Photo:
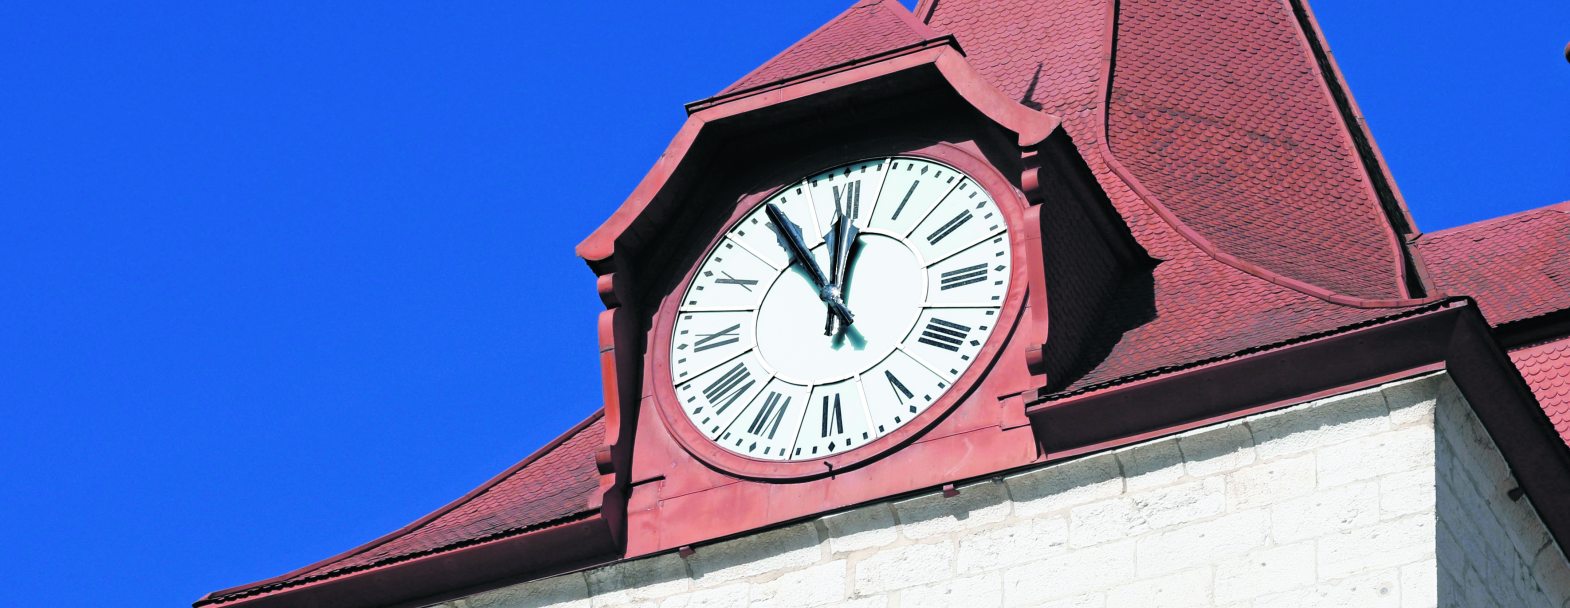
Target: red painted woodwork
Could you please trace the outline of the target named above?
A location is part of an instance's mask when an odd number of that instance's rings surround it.
[[[1020,191],[976,152],[943,142],[914,149],[882,147],[847,147],[845,142],[835,142],[836,146],[820,154],[806,157],[799,166],[821,163],[804,173],[781,178],[741,197],[723,228],[713,234],[701,259],[718,244],[725,231],[779,189],[816,170],[868,158],[899,156],[925,158],[946,164],[966,174],[993,197],[1011,232],[1011,287],[998,314],[996,328],[967,371],[951,383],[952,389],[907,424],[854,450],[821,458],[786,462],[751,458],[725,449],[710,441],[685,415],[672,387],[670,342],[681,300],[696,275],[697,265],[687,268],[684,280],[666,295],[654,320],[646,356],[651,373],[651,392],[644,400],[652,403],[665,429],[684,450],[709,465],[743,478],[781,480],[813,478],[845,473],[869,459],[878,457],[924,433],[967,396],[980,378],[990,371],[1004,344],[1013,333],[1031,273],[1025,250],[1028,242],[1040,243],[1039,233],[1021,219],[1028,204]],[[1026,387],[1018,386],[1011,394],[1018,394]],[[1045,332],[1038,330],[1028,335],[1042,336]]]
[[[1057,131],[1058,121],[1004,98],[977,76],[949,41],[938,40],[894,51],[875,60],[824,70],[811,79],[761,85],[691,106],[693,114],[665,157],[624,206],[578,249],[593,267],[609,276],[611,319],[602,323],[602,349],[615,366],[607,368],[607,408],[636,427],[631,443],[609,440],[608,452],[631,451],[625,554],[632,556],[673,549],[891,495],[1025,465],[1038,459],[1034,440],[1024,421],[1022,394],[1045,388],[1045,376],[1031,371],[1026,353],[1039,353],[1046,338],[1045,293],[1042,264],[1039,215],[1028,210],[1041,200],[1040,155],[1055,156],[1049,164],[1064,164],[1074,148],[1064,142],[1041,148]],[[931,158],[966,172],[994,197],[1009,224],[1014,258],[1012,288],[1000,312],[998,326],[973,365],[940,400],[907,425],[854,451],[810,461],[779,462],[750,459],[711,444],[682,414],[671,388],[668,342],[677,306],[701,257],[729,226],[785,182],[838,163],[899,154]],[[791,138],[782,139],[771,128],[776,116],[856,114],[874,106],[893,116],[884,125],[828,118],[792,128]],[[730,164],[710,156],[708,150],[728,148],[789,151]],[[630,392],[623,383],[636,376],[639,389]],[[621,281],[623,274],[639,278],[637,287]],[[1082,187],[1096,189],[1085,168]],[[1028,300],[1033,314],[1021,315]],[[724,186],[709,185],[725,175]]]

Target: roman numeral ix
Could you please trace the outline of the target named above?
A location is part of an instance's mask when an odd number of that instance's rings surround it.
[[[744,363],[739,363],[703,390],[704,398],[712,405],[717,405],[716,414],[722,413],[733,404],[755,384],[756,380],[751,379],[750,371]],[[719,403],[723,399],[723,404]]]
[[[984,281],[988,273],[987,264],[983,263],[942,273],[940,285],[940,290],[948,290]]]
[[[917,342],[956,352],[971,328],[963,325],[937,318],[932,318],[927,325]]]
[[[734,277],[727,272],[721,271],[721,274],[725,275],[724,278],[716,279],[715,284],[727,284],[740,286],[748,292],[752,291],[751,286],[757,285],[760,281],[756,280],[744,279],[738,279]]]
[[[739,323],[710,334],[699,334],[702,338],[698,340],[694,343],[694,352],[702,352],[710,349],[735,343],[739,341]]]
[[[771,390],[749,427],[748,432],[759,437],[764,437],[763,430],[768,429],[767,438],[773,440],[788,407],[791,399]]]

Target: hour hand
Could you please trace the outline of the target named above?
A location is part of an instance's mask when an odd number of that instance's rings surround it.
[[[848,326],[853,323],[853,316],[835,291],[830,291],[830,281],[816,261],[805,243],[799,227],[787,217],[777,205],[771,202],[765,204],[766,213],[771,221],[779,228],[779,233],[791,254],[807,271],[819,293],[820,298],[828,307],[830,312],[839,317],[842,323]]]
[[[830,231],[825,239],[829,246],[831,257],[831,264],[829,290],[843,302],[850,259],[850,254],[860,230],[851,219],[837,209]],[[836,316],[831,310],[826,320],[825,335],[833,335]]]

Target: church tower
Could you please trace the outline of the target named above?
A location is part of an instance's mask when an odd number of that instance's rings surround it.
[[[369,607],[704,606],[1569,606],[1570,595],[1570,254],[1570,206],[1563,204],[1428,235],[1420,234],[1303,0],[923,0],[912,12],[894,0],[863,0],[727,88],[687,107],[687,122],[624,204],[578,246],[605,308],[598,319],[603,408],[474,492],[388,536],[277,578],[209,594],[197,608]]]

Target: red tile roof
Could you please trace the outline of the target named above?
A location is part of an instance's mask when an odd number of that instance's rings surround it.
[[[1298,98],[1318,83],[1316,93],[1294,103],[1322,119],[1335,121],[1334,107],[1321,82],[1294,76],[1280,93],[1252,71],[1278,63],[1312,66],[1312,55],[1299,38],[1296,46],[1284,44],[1297,21],[1281,4],[1205,3],[1206,19],[1187,9],[1183,32],[1162,30],[1160,12],[1142,2],[1121,2],[1118,56],[1110,71],[1114,85],[1111,108],[1105,104],[1108,5],[1100,1],[985,2],[977,0],[941,0],[927,20],[937,32],[955,35],[969,61],[1008,96],[1059,116],[1137,240],[1159,263],[1149,283],[1128,288],[1149,293],[1122,298],[1103,329],[1111,346],[1102,362],[1060,388],[1072,391],[1161,368],[1169,368],[1334,329],[1388,315],[1391,310],[1340,306],[1283,286],[1215,259],[1159,216],[1153,205],[1167,202],[1179,218],[1233,254],[1280,273],[1350,295],[1399,297],[1391,230],[1372,195],[1362,189],[1360,161],[1349,147],[1332,147],[1284,120],[1273,97]],[[1162,49],[1246,72],[1222,78],[1180,68],[1139,66],[1138,61],[1173,61],[1156,55]],[[1108,166],[1101,143],[1109,130],[1113,135],[1111,153],[1132,156],[1134,177],[1160,201],[1145,200]],[[1276,160],[1287,150],[1334,183],[1295,191],[1278,185],[1299,178],[1300,165]],[[1330,130],[1343,139],[1345,126],[1318,121],[1304,127]],[[1156,170],[1162,162],[1184,167],[1194,178]],[[1292,213],[1293,226],[1268,219],[1275,213]],[[1269,46],[1250,37],[1272,32],[1279,40]],[[1254,57],[1266,52],[1294,56],[1287,60]],[[1177,143],[1177,133],[1195,140]],[[1230,86],[1227,77],[1248,85]]]
[[[810,34],[724,90],[721,95],[769,84],[922,42],[935,37],[929,28],[917,20],[895,0],[861,0],[840,15]]]
[[[1109,7],[1105,1],[1047,0],[1032,2],[941,0],[927,19],[936,31],[955,34],[973,65],[1009,96],[1063,117],[1083,149],[1106,138],[1110,147],[1147,190],[1188,226],[1223,250],[1279,274],[1345,295],[1367,298],[1402,298],[1399,246],[1314,55],[1288,3],[1277,0],[1201,2],[1166,0],[1124,0],[1118,4],[1115,54],[1108,48]],[[1108,95],[1101,61],[1113,55],[1112,86]]]
[[[1435,285],[1446,294],[1474,296],[1489,322],[1496,325],[1527,319],[1570,308],[1570,201],[1421,236],[1416,243]]]
[[[1510,357],[1520,371],[1562,438],[1570,444],[1570,336],[1541,344],[1512,351]]]
[[[593,512],[590,503],[600,484],[594,454],[604,440],[603,414],[598,413],[462,498],[397,531],[345,553],[273,579],[212,594],[211,599],[221,603],[261,593],[352,573],[415,557],[547,527]]]
[[[1174,0],[1121,0],[1113,54],[1108,0],[941,0],[920,23],[893,0],[863,0],[724,91],[722,95],[785,80],[945,35],[956,36],[972,65],[1008,97],[1060,117],[1138,243],[1161,264],[1126,287],[1099,328],[1102,348],[1085,371],[1056,385],[1064,394],[1389,317],[1401,308],[1343,305],[1282,284],[1296,281],[1354,298],[1402,298],[1399,245],[1313,53],[1287,1],[1181,2]],[[249,587],[296,584],[540,526],[585,513],[599,485],[593,454],[604,434],[598,415],[463,499],[400,531],[325,562]],[[1570,307],[1567,217],[1563,206],[1425,236],[1418,242],[1439,287],[1450,294],[1475,294],[1495,324]],[[1516,359],[1563,434],[1570,409],[1570,340],[1516,352]],[[1224,262],[1208,246],[1247,262]]]

